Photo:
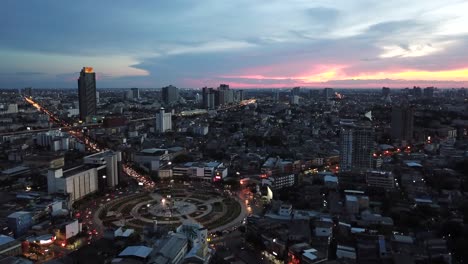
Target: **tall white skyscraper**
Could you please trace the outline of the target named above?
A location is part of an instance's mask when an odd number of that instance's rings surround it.
[[[165,113],[164,107],[163,109],[161,106],[159,113],[156,114],[156,132],[160,133],[164,133],[167,131],[172,130],[172,114],[170,113]]]

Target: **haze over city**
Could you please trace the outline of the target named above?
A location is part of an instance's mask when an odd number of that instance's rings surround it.
[[[255,0],[229,1],[82,1],[73,3],[62,1],[16,1],[8,0],[3,2],[0,12],[1,39],[0,44],[0,88],[19,88],[27,86],[42,88],[75,88],[79,69],[83,66],[93,66],[96,70],[100,88],[118,88],[131,87],[152,88],[170,84],[185,88],[197,88],[227,83],[236,88],[268,88],[297,86],[310,87],[340,87],[359,88],[430,86],[457,88],[468,85],[468,16],[468,1],[345,1],[259,1]]]

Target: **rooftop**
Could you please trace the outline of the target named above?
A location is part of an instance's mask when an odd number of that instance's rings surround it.
[[[0,246],[15,240],[14,238],[4,235],[0,234]]]
[[[144,149],[140,151],[140,153],[145,154],[149,154],[154,155],[159,154],[157,155],[162,155],[166,153],[167,149],[151,148],[147,149]]]
[[[14,174],[25,171],[29,170],[29,167],[23,166],[18,166],[16,167],[12,167],[14,168],[7,169],[1,172],[1,174],[9,175],[10,174]]]
[[[149,247],[143,246],[130,246],[126,248],[119,254],[119,257],[124,256],[133,256],[143,258],[147,258],[150,254],[153,249]]]
[[[72,176],[78,174],[78,173],[86,171],[94,168],[94,166],[86,165],[81,165],[67,170],[63,172],[63,176],[64,178]]]
[[[31,212],[23,211],[17,211],[19,212],[15,212],[9,215],[8,218],[17,218],[24,215],[29,215],[30,213]]]
[[[161,258],[173,260],[177,255],[183,247],[187,246],[187,240],[184,236],[180,235],[172,235],[168,241],[159,249],[157,253],[158,257],[155,259],[163,259]]]

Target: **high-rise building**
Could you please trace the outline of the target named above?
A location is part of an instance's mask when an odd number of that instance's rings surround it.
[[[340,137],[340,171],[363,170],[372,168],[372,155],[374,151],[374,129],[370,126],[351,123],[343,123],[342,125]]]
[[[244,99],[244,90],[239,90],[238,89],[237,94],[238,101],[243,101]]]
[[[390,91],[391,91],[389,87],[383,87],[382,90],[382,97],[384,97],[384,98],[390,95]]]
[[[164,133],[167,131],[172,130],[172,115],[169,111],[169,113],[165,113],[165,109],[161,107],[159,113],[156,114],[156,132],[160,133]]]
[[[291,96],[299,96],[300,94],[300,87],[294,87],[291,91]]]
[[[179,93],[178,88],[172,85],[168,85],[170,86],[163,87],[162,90],[162,97],[163,101],[165,104],[169,104],[177,102],[179,98]]]
[[[415,97],[422,97],[422,89],[419,87],[415,87],[417,86],[413,87],[412,94]]]
[[[229,90],[229,85],[225,84],[220,84],[219,88],[217,89],[220,90]]]
[[[101,152],[97,153],[87,156],[83,158],[84,164],[90,165],[94,165],[97,167],[98,181],[99,189],[114,188],[119,182],[120,176],[122,169],[122,158],[120,150],[116,152],[108,150]]]
[[[216,91],[212,88],[203,87],[202,90],[202,100],[203,108],[208,109],[214,109],[216,105],[215,103],[216,99]]]
[[[434,95],[435,88],[433,87],[428,87],[423,90],[424,97],[428,98],[432,98]]]
[[[140,99],[140,95],[139,88],[131,88],[132,99],[133,98],[135,100]]]
[[[331,88],[324,88],[324,96],[326,100],[332,99],[334,94],[333,91],[333,89]]]
[[[411,142],[413,138],[414,116],[414,110],[410,106],[404,105],[399,106],[392,107],[391,126],[391,135],[393,139],[398,140],[406,141],[406,143]]]
[[[215,104],[216,106],[230,104],[234,102],[234,94],[233,90],[230,90],[229,85],[225,84],[220,84],[216,93],[217,97]]]
[[[274,91],[274,96],[273,97],[275,102],[279,102],[280,98],[279,90],[275,90],[277,91]]]
[[[96,80],[95,73],[92,67],[85,67],[81,70],[78,82],[79,105],[80,117],[81,120],[86,120],[86,117],[96,114]]]

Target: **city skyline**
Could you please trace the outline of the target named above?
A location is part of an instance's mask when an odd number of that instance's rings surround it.
[[[468,87],[468,31],[465,26],[468,22],[464,12],[468,7],[468,2],[455,1],[436,1],[414,2],[393,1],[389,3],[370,1],[322,1],[318,2],[304,1],[237,1],[233,3],[221,1],[154,3],[147,1],[133,3],[104,1],[100,2],[82,1],[80,5],[70,7],[68,3],[47,1],[39,3],[14,1],[6,1],[0,13],[2,36],[0,48],[0,88],[75,88],[80,69],[84,66],[95,67],[98,88],[114,88],[134,87],[149,88],[166,86],[170,84],[183,88],[217,87],[221,83],[227,83],[233,88],[278,88],[298,86],[316,88],[328,87],[345,88],[378,88],[384,86],[395,88],[418,86],[434,86],[442,88]]]

